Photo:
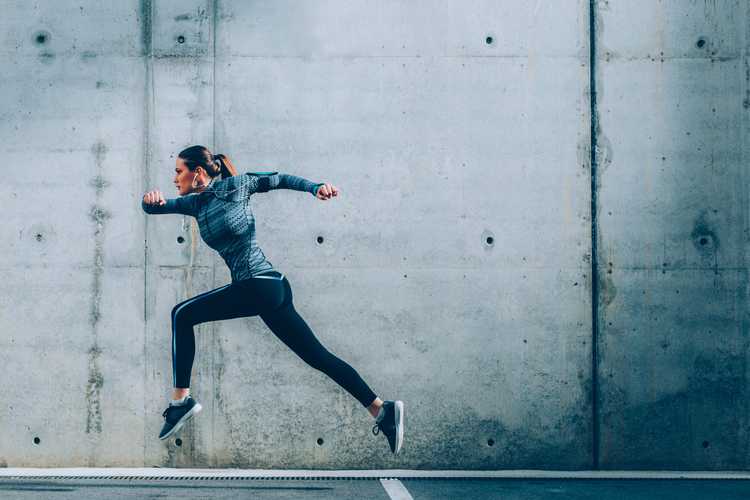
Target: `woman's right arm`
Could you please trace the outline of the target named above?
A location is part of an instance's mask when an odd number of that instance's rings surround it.
[[[142,209],[149,214],[168,214],[177,213],[185,215],[195,216],[195,203],[197,196],[193,194],[173,199],[165,199],[159,190],[153,190],[145,194],[142,200]]]

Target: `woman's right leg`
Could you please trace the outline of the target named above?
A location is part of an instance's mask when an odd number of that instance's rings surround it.
[[[162,440],[169,438],[197,413],[201,411],[201,405],[192,398],[188,397],[191,371],[195,352],[194,326],[203,322],[257,315],[262,310],[278,307],[284,300],[284,290],[279,282],[265,279],[235,282],[204,293],[182,302],[172,309],[172,351],[174,392],[173,399],[162,414],[165,420],[158,438]]]
[[[277,307],[284,301],[284,290],[279,281],[264,279],[254,279],[246,281],[234,282],[191,298],[176,305],[172,311],[172,344],[173,382],[176,396],[180,397],[188,393],[179,389],[189,389],[192,366],[195,354],[195,343],[194,326],[201,323],[243,317],[256,316],[262,311]]]

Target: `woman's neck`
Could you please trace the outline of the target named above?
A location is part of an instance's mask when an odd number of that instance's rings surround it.
[[[218,177],[218,175],[210,180],[208,184],[202,187],[196,188],[195,187],[194,192],[199,193],[200,193],[208,189],[217,181]]]

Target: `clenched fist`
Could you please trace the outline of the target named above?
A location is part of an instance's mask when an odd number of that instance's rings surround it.
[[[323,200],[327,200],[333,196],[338,196],[339,191],[336,187],[329,183],[325,183],[319,187],[316,196],[316,198]]]
[[[151,205],[164,205],[166,202],[162,194],[159,190],[153,190],[146,193],[143,198],[144,203]]]

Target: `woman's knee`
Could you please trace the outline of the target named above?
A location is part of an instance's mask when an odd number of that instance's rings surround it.
[[[179,331],[179,329],[189,328],[194,326],[195,322],[188,310],[175,307],[172,311],[172,321],[173,327]]]

